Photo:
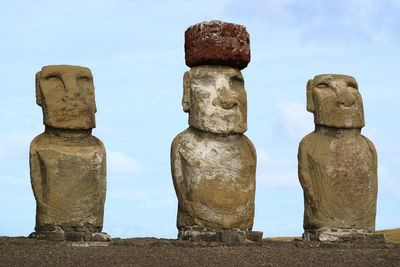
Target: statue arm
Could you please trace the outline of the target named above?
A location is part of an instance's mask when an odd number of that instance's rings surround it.
[[[245,142],[248,148],[248,155],[245,156],[249,159],[250,159],[251,172],[251,176],[254,184],[254,188],[256,185],[256,173],[257,157],[256,150],[253,144],[249,138],[243,134]],[[255,194],[255,189],[254,192]],[[253,196],[254,198],[254,195]]]
[[[310,164],[309,159],[308,151],[309,149],[306,144],[307,143],[305,139],[303,139],[300,143],[298,151],[298,175],[300,183],[304,191],[309,193],[306,195],[313,195],[312,193],[313,189],[312,187],[311,172],[309,164]]]
[[[105,203],[107,184],[107,155],[105,147],[102,141],[96,137],[92,136],[96,142],[97,143],[97,147],[96,149],[97,153],[101,158],[102,159],[100,163],[101,168],[97,169],[99,170],[98,178],[99,176],[99,182],[101,190],[101,196]]]
[[[253,144],[249,138],[245,135],[243,135],[245,139],[245,141],[249,148],[251,158],[254,162],[255,165],[254,165],[256,168],[257,158],[256,150]]]
[[[36,148],[36,137],[32,142],[30,148],[29,162],[30,164],[30,172],[31,184],[36,201],[40,203],[43,203],[43,179],[41,171],[41,167],[40,158],[39,154]]]
[[[178,200],[178,204],[181,205],[186,202],[185,200],[186,196],[185,179],[184,174],[185,172],[183,168],[184,168],[184,161],[185,161],[180,153],[180,146],[181,148],[179,137],[178,135],[173,141],[171,147],[171,172],[174,186]]]
[[[378,164],[377,153],[374,145],[367,137],[363,136],[366,141],[368,145],[369,151],[370,149],[372,156],[373,154],[373,162],[372,160],[373,168],[373,172],[375,179],[376,187],[378,186],[377,183],[377,172]]]
[[[374,163],[377,168],[377,154],[376,149],[374,145],[367,137],[363,136],[367,143],[370,150],[373,155],[374,159]]]

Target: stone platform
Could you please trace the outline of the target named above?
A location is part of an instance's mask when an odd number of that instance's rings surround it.
[[[180,240],[198,241],[215,242],[221,242],[226,243],[237,242],[241,243],[248,242],[258,242],[262,240],[263,232],[257,231],[253,231],[249,228],[241,229],[238,228],[222,229],[207,228],[196,226],[186,226],[179,229],[178,238]]]
[[[302,236],[303,241],[311,241],[334,242],[351,242],[374,243],[381,243],[385,242],[385,238],[383,234],[376,234],[372,231],[368,230],[354,229],[347,229],[331,228],[325,227],[318,229],[310,229],[305,231]]]
[[[102,232],[100,228],[94,227],[86,227],[56,226],[48,225],[41,228],[34,232],[29,235],[29,238],[34,239],[42,240],[59,241],[66,241],[79,242],[83,241],[90,242],[106,242],[112,240],[111,236],[106,233]]]

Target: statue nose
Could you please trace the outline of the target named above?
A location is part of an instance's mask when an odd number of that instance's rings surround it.
[[[66,79],[64,80],[65,88],[66,92],[64,97],[67,99],[75,99],[81,95],[80,89],[76,81],[76,79]]]
[[[338,104],[343,106],[348,107],[352,106],[355,102],[355,98],[347,87],[343,87],[341,86],[336,89],[336,91],[338,100]]]
[[[219,92],[218,96],[217,101],[220,106],[225,109],[231,109],[237,106],[238,104],[237,100],[236,99],[231,93],[229,89],[228,90],[225,86],[221,86],[223,87],[219,88]]]

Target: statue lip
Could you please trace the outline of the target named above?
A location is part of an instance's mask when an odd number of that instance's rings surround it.
[[[225,116],[228,115],[232,116],[233,115],[240,115],[238,114],[242,112],[240,112],[237,106],[236,106],[228,108],[220,107],[215,108],[213,113],[217,112],[218,113]]]
[[[336,105],[336,106],[341,108],[344,109],[348,110],[352,109],[354,110],[358,109],[358,105],[355,104],[357,103],[352,103],[351,105],[347,105],[343,103],[339,102]]]
[[[238,107],[238,103],[234,103],[230,104],[226,104],[220,105],[223,109],[228,110],[236,109]]]
[[[349,110],[354,109],[353,105],[349,106],[345,106],[344,104],[338,104],[337,106],[343,109]]]

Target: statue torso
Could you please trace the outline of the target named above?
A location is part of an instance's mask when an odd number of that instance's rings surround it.
[[[183,208],[186,213],[194,218],[194,224],[203,226],[216,227],[248,227],[250,220],[252,225],[254,213],[255,180],[256,158],[255,151],[250,141],[245,136],[241,134],[233,136],[222,136],[217,138],[213,135],[204,134],[200,135],[189,129],[179,135],[174,142],[178,148],[175,152],[179,154],[181,171],[183,179],[181,188],[184,188],[183,192],[178,189],[177,194],[185,194],[179,199],[185,199],[185,203],[180,203],[180,207]]]
[[[57,137],[44,133],[35,138],[31,144],[30,156],[31,172],[31,180],[35,196],[37,200],[39,224],[79,225],[83,224],[90,225],[102,225],[106,186],[106,156],[104,147],[100,140],[91,135],[84,138],[69,138]]]
[[[375,218],[377,187],[377,175],[376,152],[371,142],[360,134],[343,135],[339,134],[335,136],[314,132],[305,137],[301,143],[299,151],[299,174],[307,177],[300,177],[305,193],[305,224],[343,228],[369,228],[374,222]]]

